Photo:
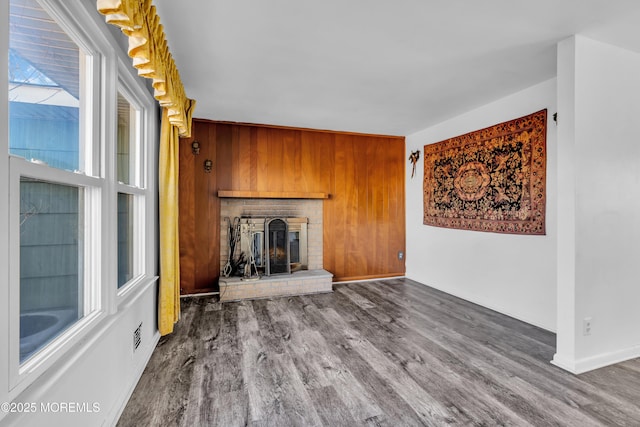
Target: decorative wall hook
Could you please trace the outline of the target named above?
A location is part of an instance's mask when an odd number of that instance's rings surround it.
[[[212,170],[213,163],[212,160],[208,159],[207,158],[204,162],[204,169],[206,173],[210,173]]]
[[[416,151],[410,153],[409,160],[412,164],[412,171],[411,178],[413,178],[415,174],[416,169],[416,165],[420,157],[420,150],[416,150]]]
[[[191,145],[192,149],[192,153],[197,156],[200,152],[200,144],[199,142],[194,140]]]

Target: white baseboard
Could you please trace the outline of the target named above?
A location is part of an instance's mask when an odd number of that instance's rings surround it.
[[[556,353],[551,363],[576,375],[636,358],[640,357],[640,345],[638,345],[633,347],[617,351],[605,353],[580,359],[570,359]]]
[[[550,363],[560,368],[573,374],[577,374],[575,363],[572,359],[566,358],[556,353]]]
[[[144,363],[140,363],[136,368],[135,376],[135,380],[131,382],[129,390],[123,394],[121,402],[117,405],[113,405],[115,409],[108,415],[104,425],[108,425],[115,427],[121,416],[138,383],[156,348],[160,338],[160,334],[157,329],[151,341],[148,345],[148,353],[144,359]]]
[[[498,307],[486,302],[477,300],[462,293],[458,293],[452,292],[448,289],[441,288],[432,284],[426,284],[417,280],[407,277],[409,279],[421,285],[432,288],[468,302],[478,305],[496,312],[523,322],[556,334],[555,328],[550,325],[542,324],[536,321],[513,313],[501,307]]]

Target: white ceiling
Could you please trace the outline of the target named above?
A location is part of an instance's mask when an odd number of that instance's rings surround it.
[[[197,100],[195,118],[395,135],[407,135],[555,76],[557,41],[577,33],[640,52],[640,0],[395,0],[153,0],[164,27],[170,48],[179,69],[188,96]]]

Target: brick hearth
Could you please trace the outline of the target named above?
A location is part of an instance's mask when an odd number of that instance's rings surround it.
[[[315,270],[307,270],[295,272],[291,274],[267,276],[263,277],[258,280],[249,281],[245,281],[238,277],[220,278],[220,301],[229,301],[280,296],[286,296],[332,292],[332,274],[322,269]]]

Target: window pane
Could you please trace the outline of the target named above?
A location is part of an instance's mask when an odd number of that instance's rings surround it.
[[[83,308],[83,251],[82,247],[83,237],[82,219],[83,207],[83,190],[76,187],[45,182],[22,177],[20,181],[20,361],[23,361],[57,336],[84,315]]]
[[[134,273],[133,250],[133,196],[128,194],[118,193],[118,288],[122,287],[126,283],[133,278]]]
[[[53,167],[69,170],[83,170],[80,145],[80,107],[81,103],[80,76],[81,61],[84,56],[77,46],[34,0],[10,0],[9,94],[10,135],[9,148],[11,154],[44,162]]]
[[[134,164],[132,147],[136,142],[135,132],[137,127],[136,118],[136,112],[127,100],[118,92],[118,118],[117,141],[117,177],[118,181],[127,184],[135,184],[133,177],[133,173],[132,168]]]

